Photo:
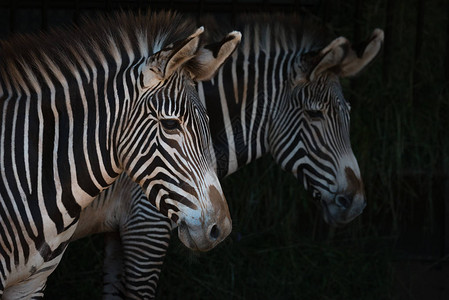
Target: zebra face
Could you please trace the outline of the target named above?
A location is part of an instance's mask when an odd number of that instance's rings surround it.
[[[328,74],[313,81],[305,80],[296,84],[286,96],[285,104],[276,115],[272,132],[272,153],[282,168],[293,173],[304,185],[307,190],[312,192],[313,197],[321,204],[325,221],[332,225],[346,224],[360,214],[365,206],[365,199],[363,185],[358,165],[351,148],[349,132],[349,117],[350,107],[343,97],[337,75]]]
[[[366,205],[364,189],[358,164],[351,148],[350,139],[350,107],[343,96],[339,78],[355,75],[372,61],[380,51],[384,36],[383,31],[379,29],[375,29],[369,39],[355,47],[350,45],[349,41],[343,37],[337,38],[321,50],[298,55],[290,71],[290,81],[283,93],[284,97],[283,105],[275,112],[273,126],[270,133],[272,153],[283,168],[292,172],[298,178],[303,181],[305,187],[322,206],[325,221],[332,225],[338,225],[348,223],[361,213]]]
[[[141,68],[138,104],[132,110],[129,125],[135,135],[126,134],[124,139],[131,147],[121,154],[125,169],[134,181],[140,184],[150,201],[155,207],[179,226],[178,232],[181,241],[191,249],[205,251],[212,248],[230,233],[232,226],[229,210],[214,168],[209,150],[211,141],[207,115],[194,86],[194,80],[209,79],[234,50],[240,40],[240,33],[231,33],[223,42],[215,55],[209,55],[212,50],[198,49],[198,36],[203,31],[201,27],[196,33],[185,40],[169,46],[149,58]]]
[[[299,129],[300,141],[301,146],[298,154],[303,156],[292,165],[291,171],[303,180],[304,186],[311,191],[314,198],[322,204],[324,219],[330,224],[335,225],[344,224],[350,221],[360,214],[366,205],[363,185],[358,164],[351,148],[350,137],[350,106],[343,96],[337,75],[331,73],[327,73],[313,81],[305,81],[297,85],[293,92],[295,116],[290,116],[300,120]]]
[[[146,177],[141,184],[148,192],[150,201],[155,200],[154,205],[164,214],[179,225],[180,239],[189,247],[194,249],[207,250],[221,240],[220,236],[229,234],[231,227],[231,220],[226,202],[213,166],[209,150],[211,141],[206,111],[199,99],[192,80],[183,73],[176,72],[145,99],[145,114],[148,115],[153,129],[149,134],[154,145],[151,149],[151,158],[145,157],[153,162],[148,168],[154,170],[151,177]]]

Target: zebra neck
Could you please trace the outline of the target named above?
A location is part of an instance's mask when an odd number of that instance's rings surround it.
[[[1,86],[7,97],[1,104],[3,115],[10,110],[16,111],[11,116],[13,124],[19,124],[20,114],[25,115],[26,119],[16,130],[17,135],[23,135],[24,139],[15,143],[18,152],[26,153],[27,157],[24,164],[18,166],[18,176],[23,176],[23,194],[38,195],[37,191],[42,181],[52,178],[51,183],[43,187],[56,193],[55,201],[62,200],[71,216],[75,216],[79,210],[88,205],[96,195],[112,183],[120,171],[113,145],[117,143],[116,131],[125,125],[119,123],[119,117],[125,113],[125,107],[131,105],[119,100],[134,98],[120,83],[110,83],[117,73],[125,77],[123,70],[119,70],[116,63],[108,65],[117,66],[117,70],[105,68],[106,61],[103,66],[85,61],[84,67],[91,70],[87,73],[77,69],[68,70],[50,61],[48,67],[41,66],[38,70],[27,70],[35,80],[24,80],[17,82],[5,79]],[[39,170],[37,175],[33,173],[34,168]],[[19,172],[20,168],[24,168],[24,172]],[[25,112],[19,111],[22,106]],[[56,79],[52,79],[50,75],[54,75]],[[38,167],[33,167],[34,162]]]
[[[244,49],[242,53],[235,53],[231,60],[226,63],[213,80],[199,85],[199,94],[206,106],[210,117],[210,124],[213,143],[213,153],[215,157],[217,174],[221,177],[231,174],[240,168],[248,164],[270,151],[268,140],[268,135],[273,112],[277,110],[279,106],[288,63],[294,55],[285,55],[281,57],[278,52],[268,55],[261,51]]]

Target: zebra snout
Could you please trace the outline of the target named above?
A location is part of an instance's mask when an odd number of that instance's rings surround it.
[[[365,198],[363,194],[351,194],[353,193],[346,194],[337,194],[332,202],[328,204],[326,208],[327,214],[327,219],[328,223],[332,224],[337,226],[347,224],[358,216],[362,213],[366,205]]]
[[[358,167],[355,163],[353,168],[347,167],[344,168],[344,173],[340,174],[336,191],[328,193],[324,193],[323,197],[321,200],[325,207],[325,219],[329,224],[337,226],[347,224],[361,214],[366,205],[366,202],[363,184],[359,174],[360,173]]]
[[[330,193],[325,191],[321,192],[316,190],[313,193],[314,199],[320,201],[322,208],[324,220],[330,225],[335,226],[341,226],[347,224],[361,214],[366,206],[365,196],[363,192],[356,192],[346,189],[335,193]]]
[[[211,249],[227,237],[230,232],[232,227],[230,221],[226,218],[216,223],[214,218],[210,219],[211,226],[206,223],[189,223],[188,220],[183,220],[179,223],[178,230],[178,234],[181,241],[189,248],[193,250],[202,251],[207,251]]]
[[[178,223],[178,234],[181,241],[189,248],[200,251],[207,251],[211,249],[226,238],[230,233],[232,229],[232,223],[227,203],[221,190],[220,186],[210,185],[208,191],[207,200],[204,204],[203,209],[196,217],[188,216],[183,217]]]

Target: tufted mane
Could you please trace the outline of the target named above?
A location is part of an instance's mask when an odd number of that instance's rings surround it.
[[[239,48],[241,52],[246,44],[255,45],[255,29],[258,29],[258,38],[260,50],[266,50],[269,46],[272,52],[275,45],[279,45],[281,49],[285,49],[293,52],[306,49],[310,51],[316,51],[326,46],[330,41],[333,35],[330,30],[326,27],[322,21],[305,11],[293,14],[268,14],[264,13],[256,14],[244,14],[238,15],[233,26],[228,22],[217,22],[214,17],[208,16],[203,19],[204,26],[208,29],[206,33],[211,37],[221,36],[231,30],[238,30],[242,32],[242,42]]]
[[[65,28],[53,30],[47,33],[17,35],[9,39],[0,42],[0,85],[3,77],[7,76],[11,84],[23,80],[21,73],[26,73],[30,76],[39,72],[39,66],[47,66],[50,62],[61,68],[66,68],[73,71],[81,66],[80,61],[87,55],[96,63],[101,63],[102,59],[109,59],[117,57],[117,53],[129,53],[124,59],[131,59],[134,55],[146,57],[177,40],[184,39],[196,30],[195,22],[174,12],[162,12],[156,13],[149,11],[136,14],[123,12],[107,15],[103,15],[98,18],[86,18],[80,26],[70,26]]]

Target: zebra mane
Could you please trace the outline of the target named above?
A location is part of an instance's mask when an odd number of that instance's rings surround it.
[[[333,35],[329,28],[320,20],[306,11],[302,11],[294,14],[284,14],[280,13],[272,14],[261,13],[251,14],[242,14],[237,16],[235,20],[235,27],[228,22],[217,21],[214,17],[208,16],[203,19],[203,23],[207,30],[206,34],[210,37],[223,36],[228,30],[238,30],[242,32],[242,42],[239,48],[241,52],[246,46],[255,44],[255,31],[258,30],[258,45],[262,51],[267,51],[269,47],[272,53],[277,45],[282,49],[293,52],[300,51],[304,52],[313,51],[317,51],[325,47],[331,40]]]
[[[95,18],[86,18],[80,26],[73,26],[52,30],[47,33],[17,35],[9,39],[0,42],[0,87],[2,81],[2,77],[7,76],[11,83],[23,82],[23,72],[32,77],[43,66],[53,64],[59,68],[73,70],[86,63],[81,61],[88,55],[96,63],[101,62],[102,57],[108,59],[115,58],[124,53],[128,54],[123,60],[130,59],[134,57],[146,57],[160,50],[166,46],[178,40],[184,39],[194,32],[196,28],[196,22],[177,13],[172,11],[156,13],[149,11],[135,14],[127,12],[123,12],[107,15],[101,15]]]

